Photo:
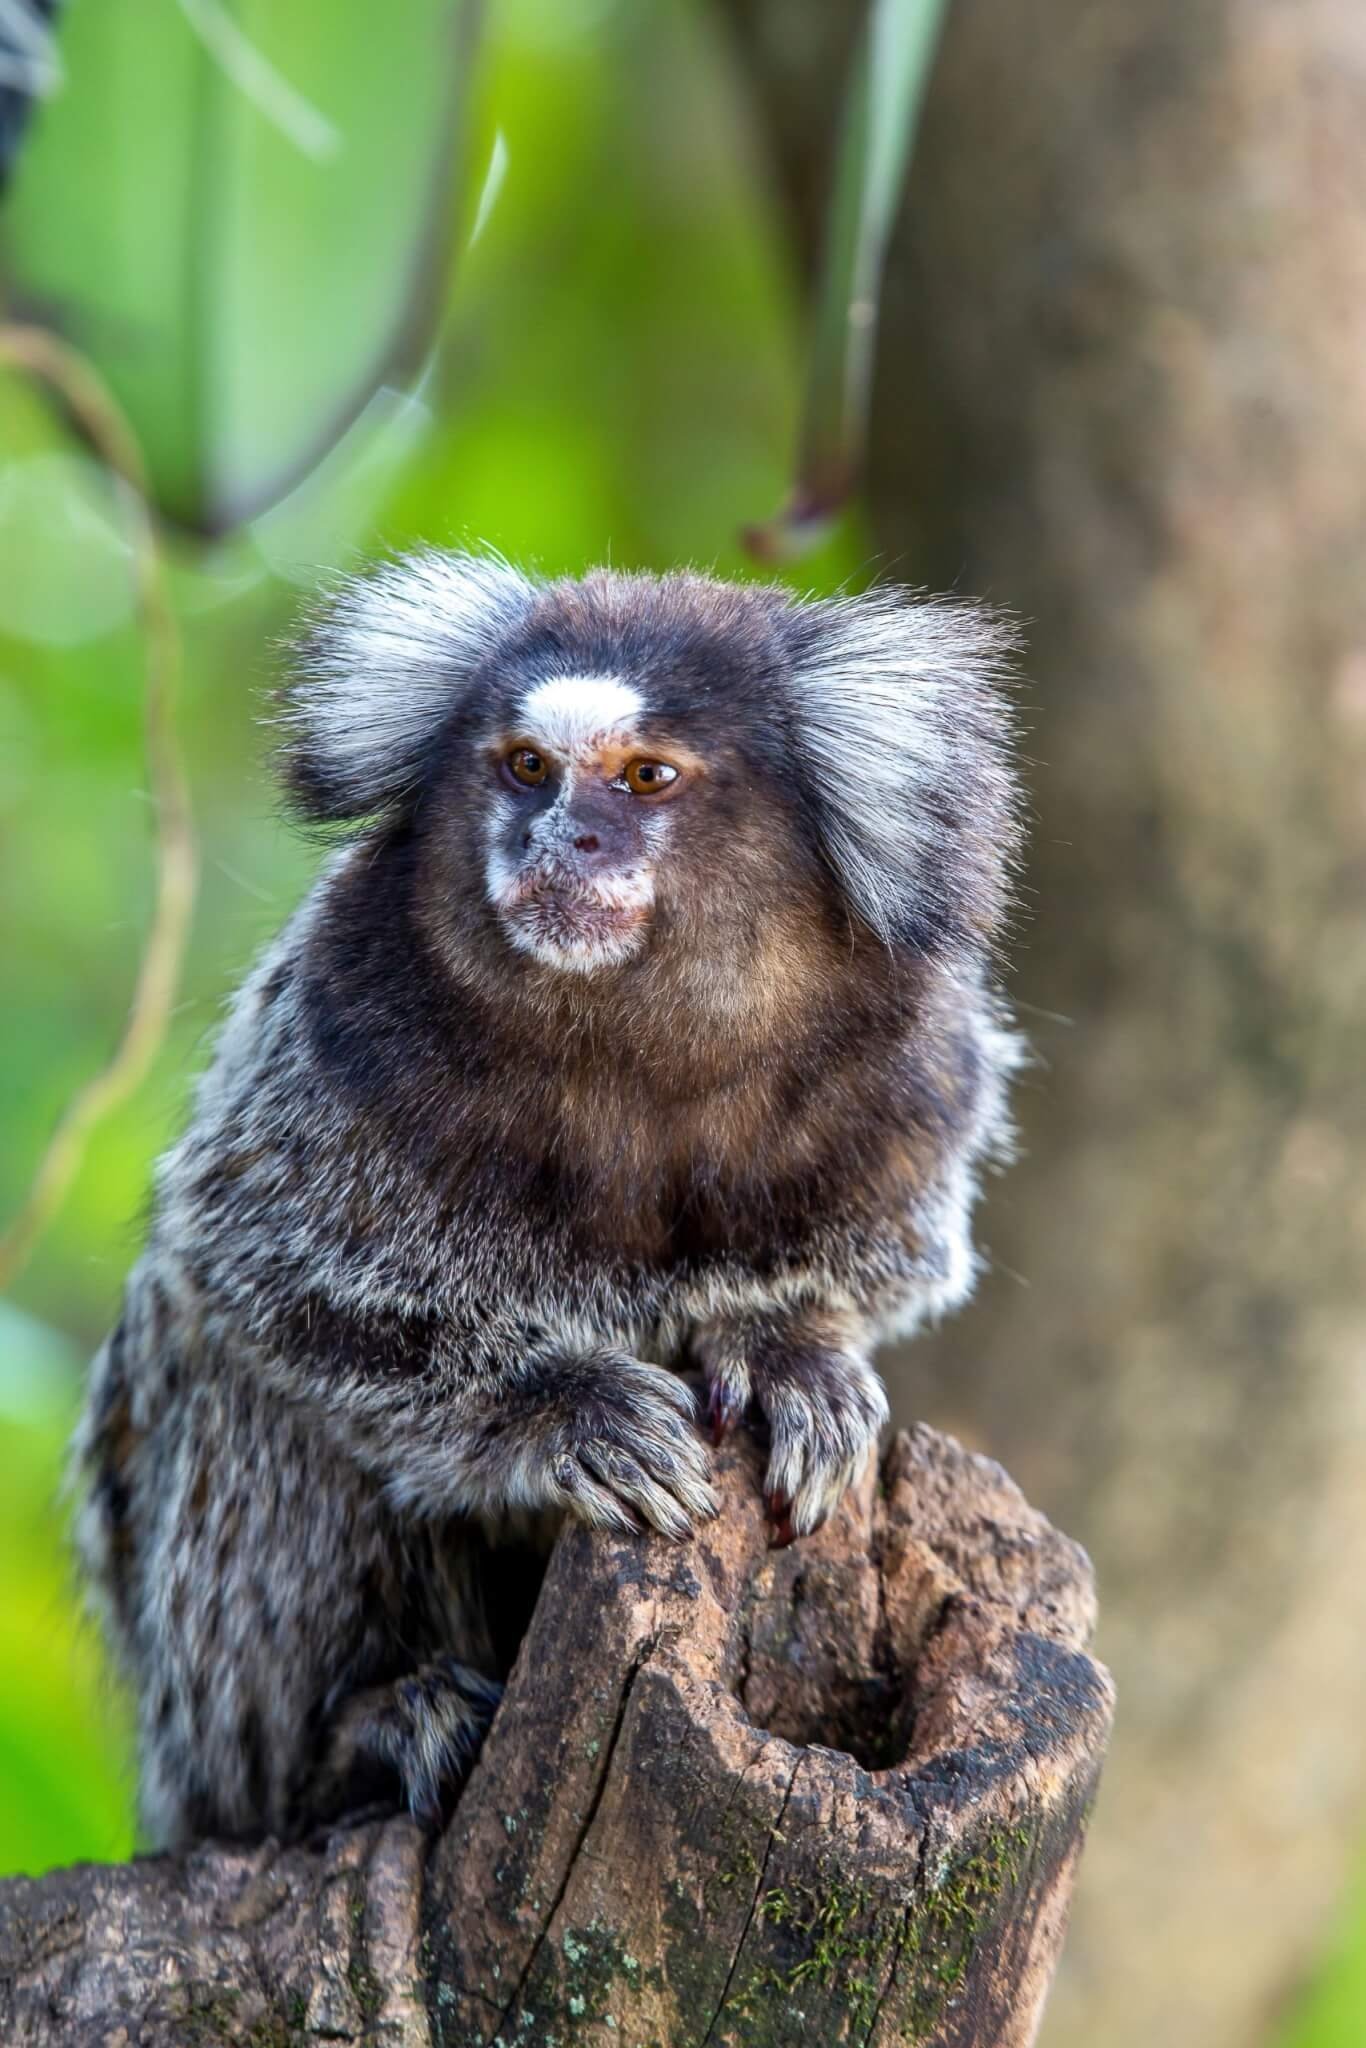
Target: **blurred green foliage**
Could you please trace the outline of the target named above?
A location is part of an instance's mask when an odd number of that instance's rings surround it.
[[[0,1870],[41,1868],[47,1863],[127,1854],[131,1842],[126,1716],[111,1690],[95,1630],[77,1623],[68,1560],[53,1517],[53,1496],[61,1471],[70,1416],[74,1356],[71,1344],[0,1304],[0,1466],[6,1477],[0,1492],[0,1832]]]
[[[400,9],[279,8],[267,0],[148,7],[143,0],[104,0],[68,10],[59,33],[66,89],[51,97],[23,151],[3,224],[4,269],[14,296],[42,308],[99,369],[134,425],[159,501],[188,523],[218,530],[256,510],[310,466],[367,397],[402,336],[417,343],[442,273],[430,259],[462,127],[463,28],[478,17],[478,0],[410,0]]]
[[[1280,2048],[1360,2048],[1366,2037],[1366,1871],[1361,1872],[1330,1948],[1327,1963],[1284,2031]]]

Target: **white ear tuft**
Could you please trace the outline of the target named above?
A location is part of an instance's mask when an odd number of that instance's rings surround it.
[[[461,685],[523,620],[539,586],[496,556],[423,551],[387,563],[342,584],[323,599],[297,648],[276,721],[283,731],[283,776],[298,810],[317,820],[342,821],[374,816],[400,807],[419,785],[426,751],[460,698]]]
[[[979,604],[885,588],[860,597],[797,604],[790,616],[795,635],[794,684],[797,742],[827,861],[853,910],[887,943],[907,944],[922,952],[978,950],[995,939],[1005,914],[1021,829],[1010,720],[1002,685],[1010,678],[1017,635],[1004,617]]]

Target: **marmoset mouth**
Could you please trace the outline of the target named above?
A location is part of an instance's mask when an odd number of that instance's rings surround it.
[[[498,910],[513,944],[557,964],[584,969],[629,957],[643,941],[654,897],[648,877],[638,873],[584,876],[555,866],[522,871],[496,898]]]
[[[558,890],[549,890],[525,899],[508,914],[517,921],[548,933],[560,933],[567,939],[577,937],[588,939],[633,931],[645,923],[648,913],[644,905],[626,906],[609,903],[592,896],[577,897]]]
[[[556,962],[582,968],[622,959],[634,952],[643,941],[650,914],[650,901],[634,886],[630,892],[556,880],[541,880],[529,888],[519,888],[514,899],[498,906],[509,935],[519,947]]]

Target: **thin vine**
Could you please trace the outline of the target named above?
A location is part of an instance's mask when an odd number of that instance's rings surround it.
[[[144,647],[144,747],[156,828],[156,896],[123,1035],[106,1065],[76,1092],[64,1109],[18,1211],[0,1239],[0,1292],[10,1285],[62,1203],[80,1167],[94,1127],[142,1083],[164,1042],[181,976],[196,890],[197,862],[189,789],[177,741],[175,718],[182,664],[181,644],[140,449],[123,412],[85,359],[51,332],[35,326],[0,323],[0,363],[33,377],[68,413],[110,473],[130,539],[133,582]]]

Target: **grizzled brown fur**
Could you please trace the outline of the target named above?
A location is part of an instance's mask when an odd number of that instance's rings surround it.
[[[473,1753],[509,1655],[510,1562],[550,1511],[679,1535],[715,1508],[684,1365],[701,1368],[715,1431],[749,1410],[769,1430],[771,1507],[783,1538],[815,1527],[867,1455],[886,1413],[872,1345],[964,1299],[976,1272],[968,1225],[979,1171],[1008,1141],[1005,1089],[1018,1052],[991,975],[1016,833],[997,626],[975,607],[890,594],[806,604],[775,588],[606,574],[542,586],[491,558],[430,555],[389,565],[335,593],[303,644],[282,709],[285,777],[301,810],[354,832],[238,997],[185,1136],[160,1165],[154,1223],[116,1329],[97,1360],[78,1448],[86,1485],[82,1551],[138,1699],[145,1826],[158,1843],[213,1832],[297,1831],[376,1793],[435,1816]]]

